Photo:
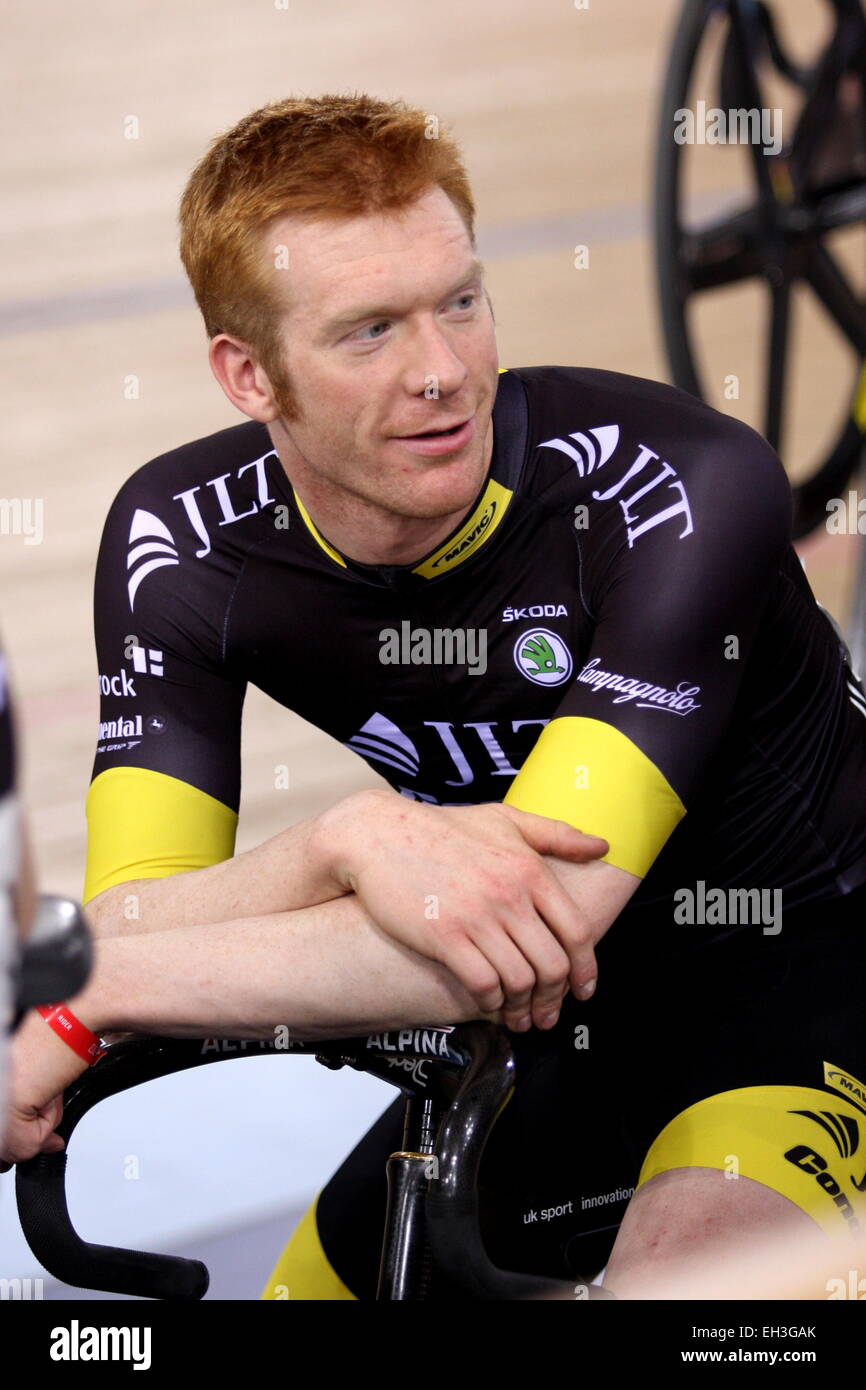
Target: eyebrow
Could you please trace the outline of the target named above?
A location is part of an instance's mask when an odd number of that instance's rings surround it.
[[[352,308],[325,323],[322,327],[318,336],[323,339],[329,337],[337,330],[350,328],[370,318],[389,317],[395,312],[379,302]],[[483,262],[475,256],[465,272],[442,297],[446,298],[464,285],[482,277],[484,270]]]

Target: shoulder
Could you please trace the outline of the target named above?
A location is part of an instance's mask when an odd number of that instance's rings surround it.
[[[601,369],[553,365],[511,369],[526,387],[530,422],[530,447],[535,453],[536,480],[543,488],[559,477],[571,487],[595,494],[618,486],[640,488],[659,474],[668,486],[682,486],[696,502],[738,514],[773,512],[789,524],[791,504],[790,486],[781,460],[766,440],[753,428],[674,386],[646,378]]]
[[[149,498],[158,503],[163,498],[172,499],[176,494],[190,488],[206,486],[228,473],[235,473],[247,462],[272,454],[274,462],[278,462],[266,427],[252,420],[180,445],[157,456],[137,468],[124,482],[116,495],[115,502]]]
[[[174,602],[182,590],[187,607],[223,605],[250,549],[274,537],[274,506],[290,503],[290,488],[265,426],[251,422],[228,428],[163,453],[138,468],[120,487],[111,505],[104,527],[97,570],[97,593],[103,597],[113,592],[122,574],[130,611],[140,611],[142,584],[149,604]]]
[[[222,430],[159,455],[136,469],[120,487],[111,504],[104,529],[103,544],[131,545],[149,536],[175,547],[180,555],[187,551],[200,557],[221,550],[242,550],[254,543],[270,521],[261,514],[275,505],[289,500],[290,488],[266,427],[253,421]]]
[[[732,416],[717,410],[684,390],[664,382],[603,369],[550,365],[537,367],[508,369],[525,385],[531,417],[536,425],[555,424],[566,430],[585,430],[605,424],[618,427],[620,432],[638,432],[673,445],[716,437],[726,443],[736,440],[773,455],[772,449],[756,431]]]

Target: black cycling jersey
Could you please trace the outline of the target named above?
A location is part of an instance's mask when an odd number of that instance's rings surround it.
[[[96,575],[95,616],[102,703],[90,803],[88,898],[117,882],[196,867],[231,855],[239,800],[241,713],[248,681],[355,751],[404,796],[444,805],[504,800],[606,836],[612,861],[644,878],[629,908],[653,903],[698,877],[708,885],[780,889],[787,907],[844,893],[866,881],[866,697],[790,543],[790,487],[775,453],[755,431],[672,387],[607,371],[549,366],[507,370],[498,379],[490,470],[476,502],[448,540],[410,565],[371,567],[342,554],[322,535],[291,486],[264,426],[248,422],[175,449],[140,468],[120,489],[106,522]]]

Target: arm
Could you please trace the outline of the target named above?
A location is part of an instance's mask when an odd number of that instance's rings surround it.
[[[680,439],[671,451],[683,478],[667,492],[653,483],[659,460],[644,473],[636,464],[593,480],[588,529],[580,545],[580,597],[595,629],[584,665],[509,789],[505,804],[564,820],[606,838],[611,846],[602,863],[565,866],[568,892],[596,924],[596,940],[617,916],[649,870],[699,790],[703,773],[729,728],[744,675],[790,533],[790,488],[777,456],[753,430],[700,408],[694,438]],[[622,499],[631,494],[645,498],[640,527]],[[685,497],[688,513],[672,505]],[[616,866],[618,880],[603,871]]]
[[[260,917],[310,906],[341,896],[346,890],[325,870],[312,842],[322,834],[319,820],[309,820],[288,828],[261,845],[206,868],[184,872],[165,878],[143,879],[120,883],[93,897],[86,910],[94,937],[114,937],[160,932],[207,923],[220,923],[244,917]],[[363,815],[365,793],[356,793],[343,801],[347,815]]]
[[[480,1016],[478,1006],[442,964],[423,958],[379,930],[353,894],[338,900],[292,912],[97,941],[93,976],[71,1007],[92,1030],[121,1029],[172,1036],[226,1036],[267,1040],[281,1024],[301,1039],[348,1036],[390,1028],[462,1021]]]
[[[421,957],[378,930],[352,894],[339,900],[290,913],[97,940],[92,974],[85,988],[68,1002],[74,1013],[95,1032],[122,1030],[179,1037],[227,1036],[251,1039],[272,1039],[276,1028],[286,1026],[298,1039],[349,1036],[402,1026],[463,1021],[479,1017],[478,1006],[444,966]],[[16,1034],[13,1047],[9,1101],[0,1167],[65,1147],[54,1132],[62,1114],[62,1092],[88,1067],[32,1010]]]

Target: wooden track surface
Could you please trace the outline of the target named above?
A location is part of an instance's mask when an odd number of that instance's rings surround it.
[[[647,228],[658,89],[677,3],[595,0],[583,11],[567,0],[438,0],[370,0],[361,7],[343,0],[289,0],[284,10],[269,0],[191,0],[165,8],[149,0],[67,6],[14,2],[3,15],[8,63],[4,243],[0,272],[0,349],[7,395],[2,497],[43,500],[43,543],[0,534],[0,631],[10,654],[22,729],[25,786],[43,889],[80,894],[85,834],[83,807],[94,753],[98,705],[90,607],[93,567],[104,515],[121,482],[148,458],[242,419],[209,374],[202,327],[176,255],[176,207],[187,175],[214,135],[266,101],[291,94],[355,90],[408,99],[451,125],[463,146],[473,181],[503,364],[580,363],[665,379]],[[239,848],[245,848],[377,777],[358,758],[257,692],[249,692],[244,731],[244,785]],[[794,347],[803,376],[791,454],[793,467],[826,437],[828,404],[839,377],[820,323],[807,315]],[[755,367],[737,293],[712,307],[713,373],[742,373],[746,415],[756,408]],[[820,599],[844,615],[849,543],[826,540],[811,552],[807,570]],[[736,186],[736,153],[714,150],[697,177],[703,194]],[[787,27],[808,44],[816,33],[817,0],[785,0]],[[274,765],[290,768],[289,790],[274,790]],[[141,383],[138,400],[124,399],[124,380],[133,373]],[[589,269],[574,269],[573,248],[589,246]],[[129,116],[139,123],[139,139],[124,138]]]

